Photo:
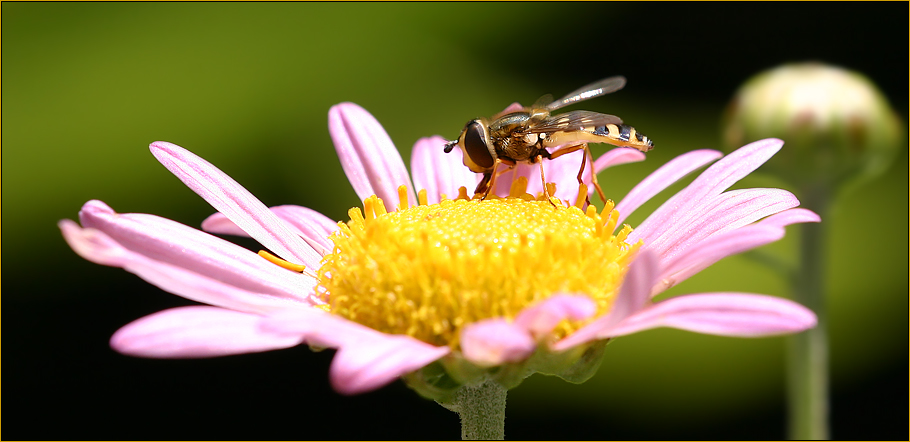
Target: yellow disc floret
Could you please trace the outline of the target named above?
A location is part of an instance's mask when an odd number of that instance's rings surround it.
[[[463,190],[459,198],[438,203],[407,206],[406,201],[394,212],[387,212],[383,202],[374,196],[365,201],[363,213],[357,208],[350,210],[351,220],[340,224],[340,231],[330,236],[335,245],[333,253],[326,255],[318,272],[319,280],[317,291],[329,305],[331,312],[383,332],[409,335],[429,343],[457,348],[459,333],[465,325],[491,317],[513,318],[525,308],[557,293],[585,294],[597,302],[599,315],[609,310],[636,247],[623,242],[632,228],[625,226],[614,235],[618,215],[609,201],[601,214],[591,205],[587,211],[524,194],[525,180],[507,198],[467,199]],[[563,336],[580,324],[565,324],[555,332]]]

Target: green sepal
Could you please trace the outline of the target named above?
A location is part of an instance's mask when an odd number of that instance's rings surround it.
[[[540,346],[530,357],[521,362],[504,364],[492,367],[480,367],[464,359],[460,352],[454,352],[414,372],[403,376],[405,383],[423,397],[436,401],[450,410],[457,390],[464,385],[475,385],[491,380],[509,390],[521,384],[525,378],[535,373],[557,376],[571,383],[583,383],[592,377],[601,365],[604,355],[604,350],[609,339],[577,346],[562,352],[552,352]]]
[[[440,361],[436,361],[420,369],[402,377],[407,386],[422,396],[428,399],[434,400],[443,404],[452,402],[455,393],[463,384],[449,375],[444,366]]]
[[[586,348],[580,357],[571,365],[560,372],[554,374],[568,382],[578,384],[585,382],[591,378],[597,371],[601,365],[605,354],[605,349],[610,340],[604,340],[596,341]]]

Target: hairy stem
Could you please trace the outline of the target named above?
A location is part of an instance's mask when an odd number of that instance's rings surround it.
[[[466,385],[461,387],[455,396],[453,409],[457,411],[461,419],[462,435],[462,440],[504,440],[504,426],[507,389],[490,379],[481,384],[472,386]]]

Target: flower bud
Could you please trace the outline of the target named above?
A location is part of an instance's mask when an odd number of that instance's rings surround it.
[[[724,140],[728,147],[736,147],[755,140],[772,137],[784,140],[787,145],[766,167],[795,185],[837,185],[853,177],[872,177],[887,168],[896,152],[901,134],[899,121],[886,99],[870,80],[858,73],[819,63],[801,63],[784,65],[761,73],[748,80],[737,92],[726,113]]]

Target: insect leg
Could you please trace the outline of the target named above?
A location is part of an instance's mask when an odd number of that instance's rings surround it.
[[[580,143],[582,144],[568,146],[561,148],[550,155],[550,159],[554,159],[566,154],[580,150],[584,150],[584,155],[577,177],[578,183],[583,183],[582,176],[586,161],[589,155],[591,155],[587,143]],[[603,202],[606,202],[606,198],[597,181],[597,179],[592,166],[592,183],[594,186]],[[586,202],[591,203],[587,200],[587,195],[586,197]]]
[[[577,175],[577,180],[579,184],[579,187],[581,187],[583,171],[587,160],[588,152],[588,145],[584,143],[583,156],[579,171]],[[585,193],[585,203],[590,206],[590,201],[587,193]]]
[[[495,183],[498,176],[503,174],[514,168],[516,164],[513,160],[506,160],[498,157],[495,161],[493,169],[490,173],[491,176],[488,182],[488,185],[481,200],[486,199],[489,194],[495,187]],[[508,168],[502,171],[498,172],[496,170],[500,164],[504,164],[508,165]],[[484,175],[484,181],[487,178],[487,174]]]
[[[602,202],[606,203],[607,200],[597,180],[597,176],[594,167],[593,157],[587,144],[585,144],[584,146],[585,154],[585,158],[589,157],[592,165],[592,169],[591,173],[592,177],[592,182]],[[581,176],[584,166],[584,160],[582,166],[582,170],[579,171],[578,179],[581,183]]]
[[[541,181],[544,194],[548,202],[556,208],[556,204],[552,202],[551,197],[552,197],[549,193],[546,182],[545,177],[543,163],[542,161],[543,157],[542,155],[536,155],[536,162],[539,164]]]
[[[587,148],[587,144],[583,143],[582,144],[566,146],[561,148],[554,152],[550,154],[549,159],[552,160],[569,153],[575,152],[575,151]]]
[[[492,177],[492,172],[485,172],[482,178],[475,189],[474,193],[475,197],[479,194],[483,193],[483,197],[484,199],[489,192],[490,181]]]
[[[570,153],[583,149],[585,152],[577,178],[579,183],[582,183],[582,175],[586,160],[587,156],[588,148],[586,143],[582,143],[580,144],[567,146],[559,149],[555,152],[550,155],[550,159],[552,160],[564,155]],[[590,201],[588,199],[586,193],[586,203],[590,204]]]

